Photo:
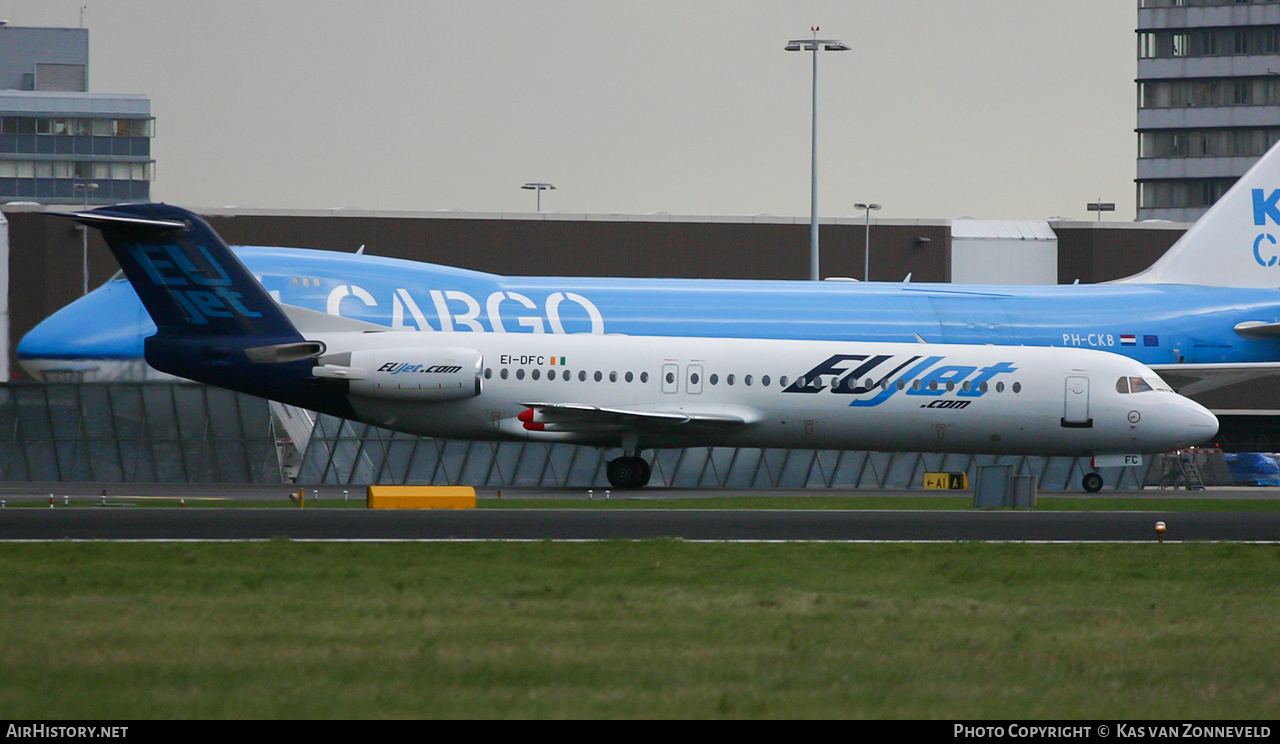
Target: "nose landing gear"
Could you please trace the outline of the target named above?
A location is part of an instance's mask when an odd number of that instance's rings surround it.
[[[1084,490],[1089,493],[1098,493],[1102,488],[1104,483],[1101,475],[1095,472],[1084,474],[1081,484]]]

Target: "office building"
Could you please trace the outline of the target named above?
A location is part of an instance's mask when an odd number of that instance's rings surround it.
[[[31,28],[0,26],[0,202],[30,201],[48,204],[103,204],[150,201],[150,183],[155,174],[150,142],[155,130],[148,97],[141,95],[89,93],[88,30],[76,28]]]
[[[1191,222],[1203,214],[1280,136],[1280,0],[1138,0],[1138,111],[1137,218]]]

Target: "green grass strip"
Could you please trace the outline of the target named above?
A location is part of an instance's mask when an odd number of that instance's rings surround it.
[[[583,543],[349,544],[277,542],[178,544],[63,543],[0,544],[0,711],[14,719],[371,718],[785,718],[1216,719],[1274,718],[1280,709],[1279,548],[1259,545],[698,544],[669,541]]]

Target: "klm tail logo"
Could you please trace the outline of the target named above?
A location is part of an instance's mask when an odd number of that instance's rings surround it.
[[[210,254],[205,246],[196,246],[206,265],[198,267],[181,245],[132,244],[127,246],[129,253],[153,284],[164,288],[180,306],[190,322],[197,325],[207,325],[210,318],[262,317],[261,313],[249,310],[242,302],[243,295],[231,289],[233,281],[226,271]]]
[[[1268,194],[1262,189],[1252,189],[1253,214],[1254,224],[1260,227],[1265,227],[1269,219],[1272,224],[1280,225],[1280,190],[1273,190]],[[1272,234],[1264,232],[1257,235],[1253,244],[1253,252],[1256,262],[1263,267],[1274,267],[1280,259],[1276,254],[1277,239]]]

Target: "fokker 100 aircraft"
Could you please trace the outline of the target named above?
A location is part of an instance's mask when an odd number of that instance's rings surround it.
[[[1157,453],[1198,443],[1217,433],[1217,419],[1202,406],[1171,391],[1149,367],[1123,356],[1089,349],[852,341],[776,340],[575,334],[396,332],[387,327],[278,304],[201,218],[165,204],[106,207],[69,216],[100,230],[159,330],[145,341],[145,360],[165,373],[408,433],[462,439],[518,439],[621,448],[625,454],[608,463],[608,478],[616,488],[642,487],[650,475],[641,450],[666,447],[727,446],[1084,455]],[[1090,490],[1101,487],[1100,477],[1091,473]]]
[[[1181,392],[1193,393],[1277,372],[1280,362],[1280,150],[1272,149],[1150,269],[1120,282],[1096,285],[1002,286],[908,283],[532,277],[502,276],[404,260],[290,248],[238,247],[235,253],[278,301],[399,330],[467,333],[598,334],[1049,346],[1097,349],[1119,353],[1149,365]],[[143,339],[156,331],[130,284],[122,279],[109,282],[46,319],[22,339],[17,351],[20,364],[39,380],[64,371],[81,371],[84,379],[144,378]]]

